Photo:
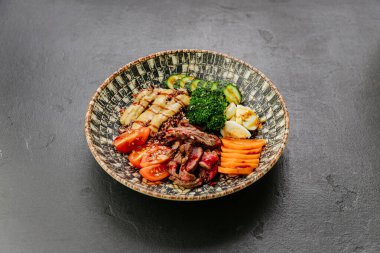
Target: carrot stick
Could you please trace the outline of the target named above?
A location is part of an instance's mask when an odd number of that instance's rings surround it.
[[[227,174],[242,175],[247,175],[253,172],[253,168],[234,168],[222,167],[218,167],[218,172],[221,173]]]
[[[265,143],[259,143],[261,142],[253,143],[242,144],[238,144],[231,142],[223,141],[223,139],[222,138],[223,146],[230,149],[232,149],[245,150],[261,148]]]
[[[235,138],[225,137],[222,139],[229,141],[231,141],[237,143],[245,143],[249,142],[247,143],[258,142],[264,142],[264,143],[266,142],[265,139],[245,139]]]
[[[231,153],[248,154],[256,154],[261,152],[262,150],[261,146],[260,148],[259,148],[247,150],[236,149],[232,149],[228,148],[222,146],[221,148],[223,153]]]
[[[225,158],[229,158],[246,159],[258,159],[260,156],[260,154],[243,154],[236,152],[238,153],[226,153],[222,152],[221,155],[222,159],[223,157]]]
[[[222,163],[225,162],[229,162],[245,164],[257,164],[259,163],[259,159],[243,159],[229,158],[221,157],[221,161]]]
[[[258,167],[258,163],[256,164],[248,164],[244,163],[230,162],[221,162],[221,166],[223,167],[232,168],[243,167],[256,168]]]

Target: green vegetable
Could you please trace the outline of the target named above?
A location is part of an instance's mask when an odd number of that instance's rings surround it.
[[[202,85],[199,87],[208,88],[209,87],[209,83],[211,82],[207,81],[203,81]]]
[[[232,102],[236,104],[240,104],[242,97],[240,92],[237,87],[233,84],[232,83],[228,83],[224,89],[223,91],[225,96],[226,96],[227,101],[231,103]]]
[[[219,115],[219,114],[211,117],[210,121],[207,123],[206,128],[207,129],[213,130],[217,131],[223,128],[225,124],[226,120],[226,119],[225,115]]]
[[[185,88],[189,93],[190,94],[198,87],[198,83],[199,83],[203,80],[198,79],[194,79],[191,83],[187,83],[185,84]]]
[[[219,88],[218,87],[219,82],[215,81],[211,83],[211,90],[215,90]]]
[[[228,102],[232,102],[236,104],[240,104],[242,100],[242,96],[237,86],[232,83],[228,83],[223,81],[208,81],[197,79],[191,76],[186,76],[183,74],[176,74],[170,76],[165,82],[168,88],[175,89],[186,88],[189,94],[201,88],[205,90],[210,90],[214,91],[217,90],[221,91],[224,95]]]
[[[173,74],[175,75],[171,75],[165,82],[166,86],[171,89],[174,89],[174,85],[175,85],[177,81],[185,77],[185,75],[181,74]]]
[[[197,79],[196,79],[192,81],[190,86],[190,90],[193,91],[198,87],[198,84],[203,80]]]
[[[224,81],[219,81],[218,84],[218,88],[222,90],[224,90],[226,87],[228,83]]]
[[[222,91],[217,89],[218,90],[212,90],[208,88],[201,87],[194,90],[191,97],[189,106],[186,114],[191,124],[202,126],[206,131],[212,132],[216,132],[223,128],[226,120],[224,113],[228,103]]]
[[[185,88],[186,84],[191,83],[194,78],[195,77],[190,76],[186,76],[176,82],[179,84],[180,88]]]

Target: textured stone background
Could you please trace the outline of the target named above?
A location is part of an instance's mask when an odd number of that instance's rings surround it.
[[[380,135],[380,1],[317,1],[309,2],[298,0],[246,1],[65,1],[20,1],[0,0],[0,252],[253,252],[380,252]],[[216,50],[242,59],[259,68],[275,82],[285,98],[290,112],[291,126],[289,143],[281,159],[272,171],[252,187],[231,196],[206,202],[180,203],[157,200],[134,192],[117,183],[102,171],[88,151],[83,131],[84,117],[88,102],[94,91],[107,76],[127,62],[156,51],[177,48],[196,48]]]

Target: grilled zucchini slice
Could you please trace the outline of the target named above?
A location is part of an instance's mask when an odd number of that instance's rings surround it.
[[[231,103],[240,104],[241,100],[242,100],[242,96],[236,85],[232,84],[233,83],[228,83],[224,89],[223,92],[226,97],[227,101]]]
[[[175,74],[168,77],[169,78],[165,81],[166,87],[170,89],[174,89],[174,87],[177,81],[185,77],[185,75],[183,74]]]
[[[215,90],[218,89],[219,82],[215,81],[213,82],[212,82],[210,86],[211,90]]]
[[[191,82],[190,87],[190,91],[194,91],[198,86],[202,80],[198,79],[195,79]]]

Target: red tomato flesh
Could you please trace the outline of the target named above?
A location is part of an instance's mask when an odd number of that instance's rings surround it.
[[[171,148],[164,146],[156,146],[146,151],[142,157],[140,165],[144,167],[150,166],[156,164],[161,164],[166,162],[170,159],[172,151]]]
[[[144,144],[147,140],[149,136],[150,130],[148,127],[141,127],[141,128],[134,130],[129,130],[115,138],[114,143],[115,147],[119,152],[124,153],[128,153],[140,146]]]
[[[139,172],[144,178],[152,182],[161,180],[169,176],[170,175],[166,168],[166,165],[159,164],[155,164],[147,167],[143,167]]]
[[[147,151],[148,147],[144,146],[142,147],[134,150],[129,154],[128,158],[130,162],[134,167],[138,168],[142,168],[141,164],[141,160],[146,151]]]

